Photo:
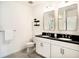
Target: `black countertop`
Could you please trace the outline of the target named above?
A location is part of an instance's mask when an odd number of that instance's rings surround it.
[[[79,46],[79,41],[67,40],[62,40],[57,38],[49,37],[45,37],[41,35],[36,35],[36,37],[44,38],[52,40],[60,41],[70,43],[74,44],[78,44]]]

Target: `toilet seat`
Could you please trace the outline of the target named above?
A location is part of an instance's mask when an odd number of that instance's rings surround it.
[[[33,47],[35,43],[33,42],[30,42],[26,43],[26,45],[27,49],[29,47]]]

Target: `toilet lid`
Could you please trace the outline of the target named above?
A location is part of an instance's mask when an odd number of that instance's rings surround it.
[[[27,45],[25,46],[29,47],[33,47],[35,43],[33,42],[29,42],[25,44]]]
[[[29,45],[34,45],[36,43],[32,42],[29,42],[25,44]]]

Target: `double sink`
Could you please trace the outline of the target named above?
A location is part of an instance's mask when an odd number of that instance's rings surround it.
[[[42,34],[38,35],[34,35],[37,37],[39,37],[49,39],[59,41],[71,43],[78,44],[79,46],[79,36],[75,35],[63,34],[56,34],[55,36],[55,33],[50,34],[52,33],[44,33],[41,35]]]
[[[71,41],[73,39],[67,38],[58,38],[56,39],[63,40]],[[42,37],[49,38],[51,36],[42,35]]]

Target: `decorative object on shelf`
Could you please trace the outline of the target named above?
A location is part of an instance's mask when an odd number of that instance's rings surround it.
[[[34,21],[34,26],[40,26],[39,22],[41,22],[35,18]]]

